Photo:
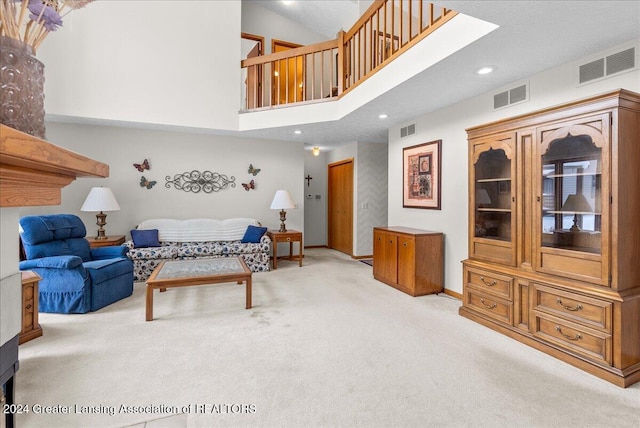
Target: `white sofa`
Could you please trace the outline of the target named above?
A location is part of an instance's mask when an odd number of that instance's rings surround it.
[[[146,281],[157,265],[164,260],[242,256],[248,267],[254,272],[270,271],[271,239],[265,234],[259,238],[259,242],[241,242],[249,226],[253,226],[253,233],[260,224],[256,219],[246,218],[234,218],[225,220],[207,219],[189,219],[185,220],[167,219],[155,219],[145,220],[137,226],[136,230],[158,230],[158,239],[157,246],[136,247],[132,238],[123,244],[129,247],[127,255],[134,263],[134,281]]]

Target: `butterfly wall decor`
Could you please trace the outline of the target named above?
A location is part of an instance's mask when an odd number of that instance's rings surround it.
[[[150,170],[150,165],[148,159],[144,159],[144,160],[142,163],[138,164],[139,163],[134,163],[133,165],[139,172],[143,172],[146,170]]]
[[[253,175],[254,176],[255,176],[262,170],[258,168],[254,168],[252,164],[249,165],[248,173]]]
[[[140,186],[143,187],[147,187],[145,188],[150,189],[158,182],[154,181],[150,181],[148,180],[143,176],[142,176],[140,182]]]
[[[253,180],[251,180],[248,184],[242,183],[243,188],[247,191],[252,190],[250,189],[255,189],[255,181]]]

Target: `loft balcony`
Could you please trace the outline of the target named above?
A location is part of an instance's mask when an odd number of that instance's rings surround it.
[[[292,48],[261,56],[256,49],[241,62],[243,77],[242,110],[239,119],[239,130],[248,130],[287,126],[302,123],[317,123],[341,119],[396,86],[495,29],[495,25],[456,12],[423,0],[376,0],[349,30],[339,32],[335,39],[311,45]]]

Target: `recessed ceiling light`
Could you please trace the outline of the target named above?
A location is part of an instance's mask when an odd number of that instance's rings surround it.
[[[485,75],[490,73],[494,71],[495,69],[495,67],[491,66],[484,66],[479,68],[474,72],[479,75]]]
[[[282,0],[282,2],[284,5],[288,5],[287,6],[292,4],[294,2],[291,0]]]
[[[298,135],[303,133],[302,132],[301,130],[300,130],[295,130],[294,133]]]
[[[381,114],[377,117],[379,117],[379,119],[384,119],[388,118],[388,115],[386,114]]]

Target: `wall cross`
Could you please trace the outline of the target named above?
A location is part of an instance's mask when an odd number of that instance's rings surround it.
[[[308,173],[307,176],[305,178],[307,181],[307,186],[309,187],[310,185],[310,181],[312,178]]]

